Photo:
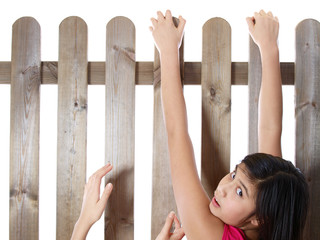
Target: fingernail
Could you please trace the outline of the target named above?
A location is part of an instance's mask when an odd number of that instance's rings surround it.
[[[109,163],[107,163],[106,167],[112,167],[112,165],[109,161]]]
[[[172,210],[169,215],[170,218],[173,218],[175,214],[174,210],[173,212]]]
[[[106,187],[108,188],[106,189],[112,189],[113,186],[112,183],[108,183]]]

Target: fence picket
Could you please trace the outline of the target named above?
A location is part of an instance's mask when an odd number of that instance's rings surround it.
[[[40,78],[40,27],[38,23],[35,19],[28,17],[18,19],[13,25],[12,38],[11,84],[11,122],[10,145],[10,239],[24,239],[31,240],[39,238],[39,153],[39,133],[40,111],[40,87],[41,83]]]
[[[122,17],[116,17],[107,24],[106,67],[106,126],[105,161],[113,164],[113,170],[106,176],[106,182],[112,182],[114,185],[114,191],[110,197],[105,215],[105,239],[116,239],[120,240],[125,239],[129,240],[134,238],[134,175],[135,119],[135,26],[128,18]]]
[[[201,77],[202,93],[202,138],[201,161],[201,182],[210,198],[213,196],[213,192],[221,179],[230,171],[230,148],[231,126],[231,29],[229,24],[224,19],[218,18],[214,18],[207,21],[203,27],[203,40]]]
[[[248,120],[249,122],[249,126],[248,153],[254,153],[258,152],[258,111],[259,95],[262,77],[262,73],[261,60],[260,52],[258,46],[254,42],[250,36],[249,49],[249,53],[248,76],[248,81],[249,103],[249,116]]]
[[[320,23],[314,20],[309,19],[301,22],[296,28],[296,41],[295,94],[296,133],[296,164],[302,171],[305,175],[309,185],[310,195],[310,207],[303,239],[309,240],[314,239],[320,239],[320,217],[319,219],[320,211],[319,205],[320,199],[320,190],[319,192],[320,180],[319,174],[320,170],[320,163],[319,159],[320,153],[320,112],[319,108],[320,104],[320,37]]]
[[[85,22],[79,17],[69,17],[62,21],[59,30],[59,60],[58,83],[58,127],[57,172],[57,225],[56,236],[58,240],[70,239],[73,229],[75,223],[80,214],[84,187],[86,181],[87,129],[87,27]]]

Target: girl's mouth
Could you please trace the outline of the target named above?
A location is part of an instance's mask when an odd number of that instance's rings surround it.
[[[216,199],[217,198],[213,197],[212,202],[212,204],[216,207],[220,207],[220,205]]]

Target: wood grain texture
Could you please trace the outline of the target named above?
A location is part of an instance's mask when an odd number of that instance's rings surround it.
[[[88,62],[88,85],[105,85],[105,62]],[[136,62],[136,85],[153,85],[153,62]],[[201,62],[184,62],[184,85],[197,85],[201,84]],[[248,62],[232,62],[231,68],[232,70],[231,79],[232,85],[248,85]],[[41,63],[42,69],[41,67],[42,84],[57,84],[58,62],[45,62],[47,61]],[[283,85],[294,85],[294,62],[280,62],[282,82]],[[0,84],[10,84],[10,74],[11,62],[0,62]]]
[[[249,126],[248,152],[249,154],[258,152],[258,111],[259,97],[262,75],[261,58],[259,48],[254,42],[250,36],[249,49],[249,53],[248,76],[248,80],[249,102]]]
[[[202,95],[202,131],[201,164],[201,181],[203,186],[210,198],[213,197],[213,193],[219,182],[230,170],[230,148],[231,126],[231,29],[229,24],[224,19],[218,18],[214,18],[207,21],[203,26],[202,63],[201,75]]]
[[[302,21],[296,28],[296,66],[295,70],[296,74],[295,85],[295,100],[296,128],[296,165],[304,173],[309,185],[310,195],[310,205],[308,217],[303,239],[309,240],[314,239],[320,239],[320,204],[320,175],[319,177],[320,167],[320,105],[320,23],[312,19]]]
[[[38,23],[35,19],[29,17],[25,17],[17,20],[13,25],[12,32],[12,56],[11,79],[11,120],[10,143],[10,233],[10,239],[29,239],[31,240],[39,238],[39,161],[39,138],[40,104],[40,66],[41,62],[40,57],[40,27]]]
[[[110,162],[113,166],[113,170],[106,176],[106,182],[111,182],[114,186],[113,193],[109,199],[105,215],[105,239],[115,239],[119,240],[126,239],[130,240],[134,238],[134,172],[135,124],[135,26],[128,18],[122,17],[116,17],[109,22],[106,29],[107,33],[106,37],[107,41],[106,46],[106,74],[105,79],[106,99],[106,129],[105,162]]]
[[[4,62],[0,62],[0,84],[10,84],[11,80],[11,64],[12,64],[11,62],[3,61]]]
[[[59,61],[58,84],[58,123],[57,178],[57,225],[56,236],[58,240],[70,239],[74,225],[80,214],[84,187],[86,181],[87,129],[87,27],[85,22],[79,17],[68,17],[60,24],[59,33]]]
[[[151,239],[155,239],[163,227],[167,216],[170,211],[174,211],[178,214],[174,196],[171,175],[169,154],[168,147],[167,134],[164,122],[161,99],[161,77],[160,58],[158,50],[155,47],[154,56],[154,83],[153,81],[154,89],[154,111],[153,134],[153,154],[152,177],[152,196]],[[183,73],[184,57],[184,40],[183,40],[179,51],[180,65],[180,71]],[[174,17],[174,22],[177,27],[178,24],[178,20]],[[181,79],[183,82],[183,74],[181,75]]]

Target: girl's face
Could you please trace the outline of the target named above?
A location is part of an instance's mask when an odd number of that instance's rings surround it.
[[[246,174],[245,165],[241,163],[242,164],[237,165],[235,170],[224,177],[220,182],[217,188],[214,193],[214,196],[209,206],[210,210],[212,214],[220,219],[225,223],[233,226],[241,228],[245,230],[250,223],[255,219],[255,203],[256,189],[253,183],[251,182]]]

